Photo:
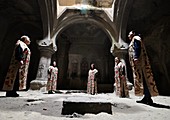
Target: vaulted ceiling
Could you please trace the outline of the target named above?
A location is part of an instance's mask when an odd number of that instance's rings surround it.
[[[56,31],[54,31],[58,25],[58,22],[62,19],[57,19],[61,10],[57,9],[58,5],[57,3],[60,2],[60,6],[69,5],[73,5],[71,4],[87,1],[87,0],[70,0],[67,2],[60,0],[1,0],[0,3],[0,13],[1,29],[4,26],[7,30],[8,28],[7,32],[14,28],[14,25],[26,25],[23,23],[26,23],[33,26],[39,31],[39,35],[35,35],[33,36],[37,39],[42,39],[47,35],[49,31],[48,30],[50,29],[51,35],[51,38],[53,34],[54,35]],[[163,17],[168,17],[170,13],[170,11],[169,7],[170,3],[169,0],[115,0],[103,0],[106,1],[103,5],[105,8],[107,4],[108,6],[112,3],[114,4],[112,8],[114,8],[112,18],[113,16],[113,23],[115,27],[116,33],[120,33],[124,40],[126,37],[127,31],[130,31],[131,29],[135,29],[143,33],[147,33],[147,30],[152,26]],[[88,1],[92,3],[93,2],[92,0],[88,0]],[[5,27],[5,23],[9,27]],[[62,9],[62,7],[59,8]],[[98,1],[100,0],[95,0]],[[69,2],[72,1],[74,2]]]

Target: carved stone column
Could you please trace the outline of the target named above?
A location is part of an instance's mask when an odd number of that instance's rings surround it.
[[[31,81],[30,85],[30,89],[35,90],[40,90],[41,88],[46,86],[47,82],[47,72],[48,68],[50,65],[52,55],[54,52],[54,51],[51,46],[39,46],[40,54],[40,58],[39,65],[37,73],[37,76],[35,80]]]

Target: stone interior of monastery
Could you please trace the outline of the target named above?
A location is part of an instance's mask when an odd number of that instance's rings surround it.
[[[170,57],[170,33],[169,35],[170,27],[170,7],[169,9],[170,1],[168,0],[1,0],[0,3],[0,77],[0,87],[1,89],[7,72],[10,61],[16,41],[23,35],[28,35],[31,39],[30,48],[32,52],[28,76],[27,89],[40,89],[46,85],[47,77],[47,70],[52,60],[56,60],[59,71],[57,89],[78,90],[86,90],[88,71],[90,67],[90,63],[95,63],[96,67],[99,71],[98,88],[98,92],[113,92],[114,76],[114,57],[118,56],[125,62],[126,66],[127,80],[133,84],[132,72],[129,64],[127,51],[129,42],[127,36],[130,30],[135,30],[141,34],[148,54],[159,93],[162,95],[170,95],[169,89],[170,85],[170,63],[169,65]]]

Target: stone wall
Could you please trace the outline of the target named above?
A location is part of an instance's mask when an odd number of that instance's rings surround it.
[[[59,0],[59,5],[64,6],[71,6],[75,4],[80,4],[82,0]]]
[[[151,28],[146,37],[144,37],[144,41],[148,54],[149,58],[151,62],[152,67],[154,75],[160,94],[166,94],[170,95],[169,91],[170,81],[170,70],[169,72],[170,66],[169,62],[170,60],[170,48],[170,37],[169,33],[170,29],[170,17],[168,18],[163,18],[158,21],[158,23],[157,23]]]
[[[170,1],[168,0],[160,1],[162,0],[156,0],[158,1],[152,0],[143,1],[139,0],[135,0],[133,3],[130,13],[127,26],[127,33],[131,30],[135,30],[142,35],[150,61],[154,75],[155,80],[158,88],[159,93],[162,95],[170,95],[169,89],[170,83],[170,73],[169,71],[170,67],[169,62],[170,54],[169,50],[170,46],[170,37],[169,33],[170,29],[170,8],[169,10]]]
[[[62,6],[71,6],[77,4],[83,4],[81,3],[86,4],[93,5],[97,7],[111,7],[113,2],[113,0],[59,0],[59,5]]]

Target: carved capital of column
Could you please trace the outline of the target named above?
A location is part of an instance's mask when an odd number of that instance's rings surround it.
[[[115,53],[112,53],[113,55],[123,59],[127,59],[126,58],[128,54],[128,53],[127,49],[118,49],[113,52]]]
[[[112,45],[112,47],[111,47],[111,52],[113,56],[121,57],[120,58],[124,56],[125,57],[127,55],[127,51],[128,51],[127,49],[128,49],[127,47],[123,46],[122,44],[116,43]],[[124,55],[125,55],[125,56]]]
[[[40,56],[42,57],[43,56],[47,57],[51,57],[51,55],[55,53],[55,52],[52,47],[53,46],[40,46],[38,47],[40,51]]]

